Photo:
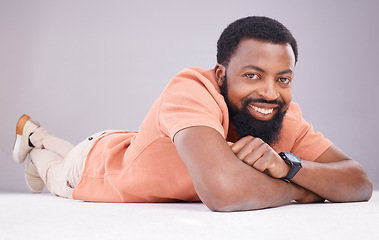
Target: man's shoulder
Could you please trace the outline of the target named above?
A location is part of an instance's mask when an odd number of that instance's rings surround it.
[[[191,67],[193,68],[188,68],[184,69],[174,76],[170,83],[168,84],[169,88],[174,86],[179,87],[179,86],[187,92],[191,92],[192,90],[197,91],[202,88],[213,95],[219,95],[220,89],[215,78],[214,69],[206,69],[195,67]]]
[[[289,107],[286,113],[285,118],[288,119],[297,120],[297,121],[301,119],[302,117],[301,109],[300,108],[298,104],[294,102],[291,102]]]
[[[215,80],[215,77],[212,69],[205,69],[197,67],[189,67],[191,68],[186,68],[181,71],[177,74],[175,75],[174,79],[177,78],[183,78],[181,77],[197,80],[204,80],[211,81]]]

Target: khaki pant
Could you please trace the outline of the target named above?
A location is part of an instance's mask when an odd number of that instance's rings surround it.
[[[49,131],[43,128],[38,128],[30,137],[30,141],[35,147],[30,153],[30,158],[35,165],[40,176],[51,193],[64,198],[72,198],[72,194],[73,190],[80,180],[86,158],[95,140],[106,133],[105,131],[94,134],[76,146],[51,134]]]

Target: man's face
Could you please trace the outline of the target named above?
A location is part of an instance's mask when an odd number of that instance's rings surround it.
[[[292,98],[291,88],[295,63],[295,58],[292,49],[289,44],[273,44],[251,39],[241,41],[234,54],[231,58],[227,67],[220,65],[216,65],[216,77],[229,108],[230,119],[239,137],[243,137],[247,135],[251,135],[255,137],[259,137],[267,143],[271,144],[278,140],[278,136],[285,113],[288,108]]]

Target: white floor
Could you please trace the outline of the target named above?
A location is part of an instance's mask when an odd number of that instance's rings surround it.
[[[47,193],[38,194],[16,193],[0,193],[0,239],[154,239],[292,239],[379,239],[379,191],[375,191],[373,197],[369,202],[336,204],[332,203],[314,204],[294,204],[277,208],[256,211],[227,213],[219,213],[211,212],[205,205],[198,203],[157,204],[133,204],[87,203],[59,198]]]

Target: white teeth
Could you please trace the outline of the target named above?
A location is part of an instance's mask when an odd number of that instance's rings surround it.
[[[265,109],[261,108],[251,105],[250,105],[254,110],[263,114],[267,114],[265,115],[272,113],[274,109],[273,108],[269,109]]]

